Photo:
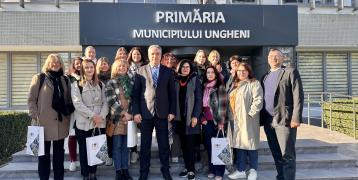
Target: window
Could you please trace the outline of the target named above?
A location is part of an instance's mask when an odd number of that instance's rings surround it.
[[[352,95],[354,96],[358,96],[358,53],[352,53],[351,55],[351,59],[352,67],[351,65],[352,77]]]
[[[323,92],[323,65],[322,61],[323,57],[323,53],[307,52],[300,52],[297,57],[298,59],[298,66],[300,74],[302,81],[304,93],[306,94],[310,93],[311,95],[311,100],[319,100],[320,98],[320,93]],[[307,95],[304,97],[307,98]]]
[[[4,107],[8,106],[8,54],[6,53],[0,53],[0,107]]]
[[[33,76],[34,75],[38,72],[37,61],[37,54],[35,53],[28,53],[26,54],[13,54],[11,64],[11,74],[12,72],[11,81],[12,85],[11,86],[11,105],[14,106],[26,106],[27,104],[27,99],[29,87],[30,84]]]
[[[348,94],[348,76],[347,67],[348,69],[347,61],[348,57],[347,53],[327,53],[326,57],[327,75],[327,92],[329,92],[346,95]]]

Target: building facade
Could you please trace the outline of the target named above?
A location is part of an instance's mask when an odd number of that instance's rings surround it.
[[[298,68],[301,74],[305,93],[324,92],[330,92],[358,96],[358,0],[316,0],[315,3],[304,0],[293,1],[271,0],[218,0],[214,1],[178,0],[126,0],[113,1],[103,0],[97,0],[93,2],[122,3],[154,3],[177,4],[191,4],[206,3],[227,4],[231,6],[244,5],[298,5],[298,45],[293,48],[288,48],[290,59]],[[82,55],[82,46],[80,42],[80,16],[79,3],[69,0],[62,1],[34,0],[25,1],[11,0],[0,0],[0,109],[27,109],[26,105],[28,89],[32,76],[39,72],[44,61],[49,53],[60,53],[67,67],[71,58]],[[236,51],[234,46],[225,53],[223,60],[234,54],[244,54],[247,49],[242,48]],[[193,52],[183,47],[169,49],[182,54],[190,54]],[[101,11],[95,11],[94,14],[101,16]],[[209,50],[214,47],[205,47]]]

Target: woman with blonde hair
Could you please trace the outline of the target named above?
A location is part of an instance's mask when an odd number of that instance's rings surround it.
[[[127,50],[123,47],[119,47],[116,53],[115,57],[115,61],[120,60],[127,60]]]
[[[92,60],[96,65],[97,62],[96,55],[96,51],[94,47],[92,46],[87,46],[85,49],[85,51],[83,59],[88,59]]]
[[[116,180],[132,180],[128,170],[128,157],[129,149],[127,146],[127,122],[133,119],[131,112],[131,100],[133,85],[127,73],[128,73],[129,63],[125,60],[118,60],[113,63],[112,67],[111,80],[107,83],[106,94],[107,100],[110,110],[110,123],[112,123],[114,128],[112,136],[113,138],[113,156],[114,164],[116,172]]]
[[[106,86],[107,82],[111,79],[111,73],[110,62],[108,58],[106,57],[102,57],[98,59],[96,66],[96,71],[98,79]],[[106,160],[105,165],[110,166],[113,164],[112,157],[111,144],[112,146],[112,138],[108,136],[107,137],[107,145],[109,150],[108,151],[109,158]],[[106,120],[108,121],[108,115]]]
[[[263,105],[263,90],[259,81],[254,78],[252,70],[249,64],[240,62],[233,80],[233,87],[229,93],[229,117],[228,136],[232,143],[230,143],[235,150],[236,160],[235,164],[237,170],[228,176],[231,179],[246,178],[246,162],[249,161],[248,180],[257,180],[258,152],[260,137],[260,129],[259,120],[260,116],[259,113]]]
[[[208,60],[211,66],[214,66],[218,71],[221,75],[221,77],[225,84],[228,80],[230,75],[227,69],[227,68],[226,64],[221,61],[221,57],[219,51],[218,51],[214,49],[214,50],[211,51],[208,56]]]
[[[209,64],[207,60],[207,54],[203,49],[199,49],[196,53],[194,60],[194,64],[199,78],[200,78],[201,82],[203,79],[204,74],[205,76],[205,72],[206,68]]]
[[[48,180],[51,172],[51,155],[50,151],[52,142],[53,146],[53,151],[52,164],[55,180],[64,180],[64,139],[69,135],[69,126],[70,114],[75,110],[68,105],[71,104],[70,85],[69,79],[64,74],[64,64],[61,58],[58,54],[50,54],[47,58],[42,68],[42,73],[34,75],[29,89],[28,100],[29,115],[33,120],[32,124],[37,124],[44,127],[45,155],[38,157],[38,172],[40,180]]]
[[[105,120],[108,113],[108,107],[105,95],[105,88],[104,83],[100,82],[96,74],[95,63],[92,61],[87,59],[82,62],[81,75],[81,81],[72,83],[71,90],[72,100],[75,107],[74,117],[76,118],[75,127],[75,131],[79,145],[79,149],[81,170],[81,174],[83,177],[83,179],[88,179],[93,180],[97,179],[96,176],[96,172],[97,166],[89,166],[87,161],[87,157],[86,138],[91,137],[94,131],[97,136],[100,132],[94,128],[99,128],[102,134],[106,133],[105,132],[106,122]]]

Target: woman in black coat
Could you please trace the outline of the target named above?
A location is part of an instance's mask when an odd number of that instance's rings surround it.
[[[179,134],[184,161],[185,165],[185,169],[178,176],[184,177],[188,177],[189,180],[195,179],[195,148],[198,146],[197,137],[200,133],[200,122],[198,122],[199,117],[201,113],[202,105],[202,86],[200,81],[195,72],[194,67],[189,60],[182,60],[179,65],[178,70],[178,74],[176,78],[176,84],[175,84],[177,96],[178,101],[177,102],[176,126],[175,131]]]

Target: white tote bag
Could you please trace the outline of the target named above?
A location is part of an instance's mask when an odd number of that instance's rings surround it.
[[[44,139],[44,127],[40,126],[28,126],[27,138],[26,147],[26,154],[28,154],[34,156],[42,156],[45,154]]]
[[[211,138],[212,151],[211,156],[211,161],[213,164],[214,165],[231,165],[232,163],[232,153],[231,149],[229,145],[229,141],[227,137],[226,138],[223,131],[224,130],[219,130],[217,134],[216,138]],[[223,137],[222,138],[218,138],[219,133],[220,131],[223,133]]]
[[[127,124],[127,147],[132,147],[136,146],[138,142],[137,131],[137,124],[133,121],[128,121]]]
[[[92,166],[100,164],[104,162],[109,158],[108,153],[107,143],[105,134],[101,134],[96,136],[94,136],[95,128],[93,131],[92,137],[90,137],[86,138],[87,158],[89,167],[90,166]],[[98,127],[98,131],[100,131],[99,129]]]

